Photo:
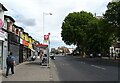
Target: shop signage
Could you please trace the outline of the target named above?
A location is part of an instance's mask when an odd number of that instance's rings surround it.
[[[22,44],[26,46],[29,46],[29,43],[27,41],[23,40],[22,39]]]
[[[28,48],[32,50],[33,50],[32,44],[29,43],[29,44]]]
[[[2,19],[0,19],[0,28],[2,28],[3,22],[2,24]]]

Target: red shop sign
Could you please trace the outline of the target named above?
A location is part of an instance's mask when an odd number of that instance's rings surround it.
[[[2,19],[0,19],[0,28],[2,28],[3,22],[2,24]]]
[[[29,46],[29,43],[27,41],[23,40],[22,39],[22,44],[26,46]]]

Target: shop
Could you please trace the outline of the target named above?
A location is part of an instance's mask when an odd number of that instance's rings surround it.
[[[20,54],[19,61],[21,63],[26,61],[31,54],[29,53],[31,53],[30,49],[28,49],[27,45],[26,47],[24,43],[23,43],[21,44],[20,45],[20,50],[19,48],[20,53],[18,54]],[[23,41],[25,40],[20,39]]]
[[[28,55],[28,49],[25,45],[23,48],[23,61],[24,63],[27,59],[28,57],[27,53]]]
[[[12,33],[9,33],[8,36],[8,50],[12,52],[15,57],[16,63],[17,64],[19,64],[19,54],[20,42],[20,38],[16,35]]]
[[[19,53],[20,51],[19,55],[20,57],[19,58],[19,62],[22,63],[23,61],[23,46],[24,45],[20,44]]]
[[[2,64],[2,56],[3,52],[2,54],[3,50],[3,46],[2,48],[3,44],[2,46],[2,41],[0,41],[0,64]]]
[[[27,54],[31,54],[27,52],[29,52],[28,49],[29,51],[28,47],[29,43],[26,41],[22,39],[21,38],[22,43],[20,48],[21,48],[22,55],[21,53],[22,56],[21,59],[24,63],[26,60],[27,60],[29,55]]]
[[[7,33],[0,29],[0,62],[2,70],[4,70],[6,67],[6,58],[8,54],[8,44],[7,37]]]
[[[6,58],[8,54],[8,45],[6,40],[0,40],[0,60],[1,68],[3,71],[6,67]],[[1,39],[1,38],[0,37],[0,39]]]
[[[28,45],[29,50],[28,54],[29,52],[29,56],[28,57],[36,55],[35,54],[35,50],[33,49],[33,45],[30,41],[29,43],[29,47]]]
[[[5,66],[5,62],[6,58],[5,60],[6,56],[5,58],[7,52],[7,50],[6,52],[7,47],[5,47],[6,43],[6,34],[2,29],[4,25],[4,11],[8,11],[7,10],[0,2],[0,69],[4,70]]]
[[[35,50],[33,48],[33,43],[34,41],[31,36],[28,36],[29,40],[29,44],[28,48],[30,49],[29,52],[30,53],[29,57],[34,56],[35,52],[34,54]]]

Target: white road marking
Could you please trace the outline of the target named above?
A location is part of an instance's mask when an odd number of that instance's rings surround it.
[[[63,66],[69,66],[71,64],[60,64]]]
[[[106,70],[106,68],[101,67],[94,65],[90,65],[93,67],[100,69]]]

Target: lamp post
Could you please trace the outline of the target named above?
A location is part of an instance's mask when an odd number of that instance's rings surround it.
[[[52,13],[44,13],[43,11],[43,45],[44,43],[44,38],[45,26],[44,27],[45,23],[45,15],[52,15]],[[48,66],[49,68],[49,60],[50,52],[49,54],[50,46],[50,33],[48,33],[48,38],[49,36],[48,41],[48,54],[47,58],[48,60],[47,59]]]

